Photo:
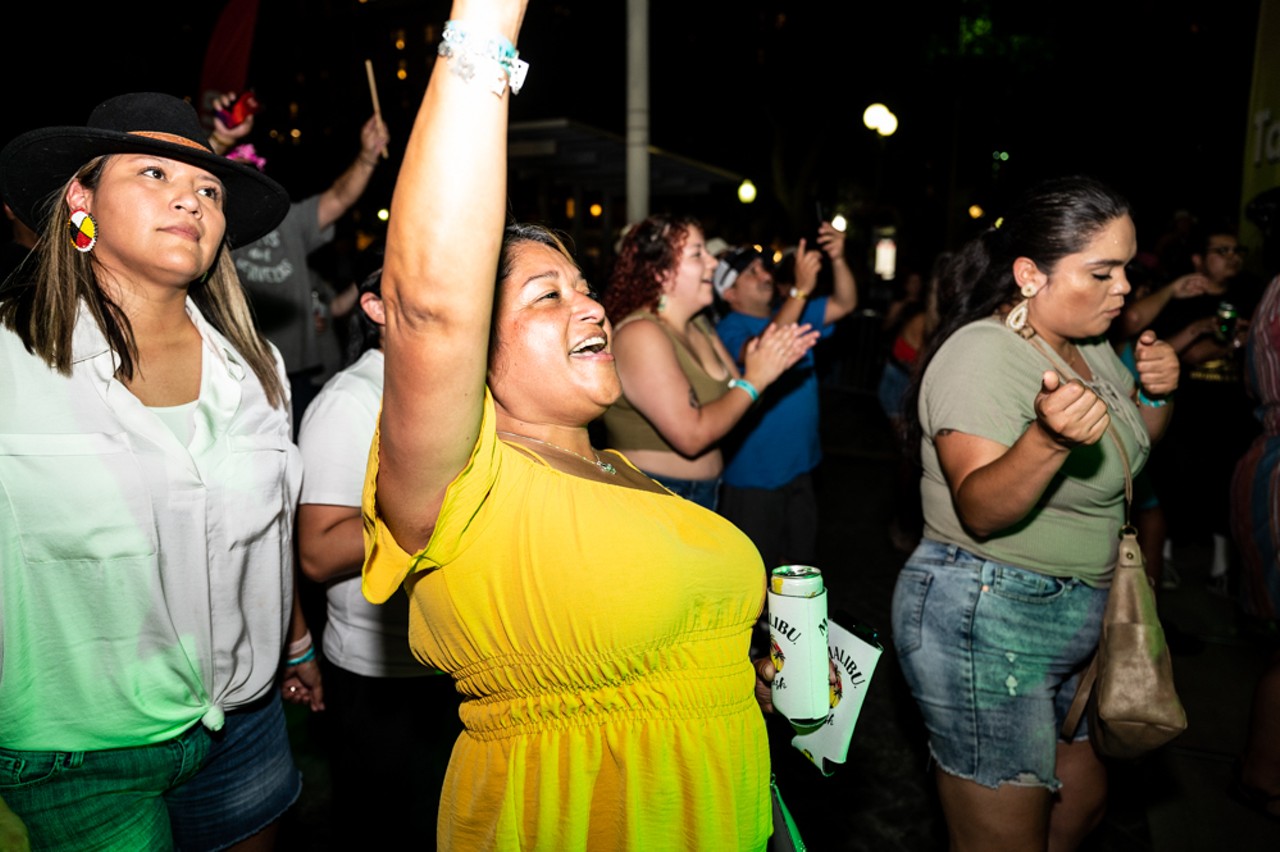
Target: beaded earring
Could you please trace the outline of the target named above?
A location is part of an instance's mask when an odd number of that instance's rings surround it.
[[[77,208],[70,213],[67,225],[68,235],[73,246],[78,252],[87,253],[93,249],[97,241],[97,223],[90,213],[82,208]]]
[[[1026,325],[1028,317],[1028,310],[1029,300],[1024,299],[1017,304],[1008,314],[1005,319],[1006,326],[1013,331],[1021,333]]]

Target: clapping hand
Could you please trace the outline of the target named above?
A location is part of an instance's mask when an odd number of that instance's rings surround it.
[[[761,392],[769,385],[807,353],[818,340],[820,333],[808,324],[791,324],[779,325],[771,323],[760,335],[747,343],[744,354],[744,377]]]

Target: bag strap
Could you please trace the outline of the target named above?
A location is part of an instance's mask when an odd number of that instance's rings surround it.
[[[785,852],[807,852],[807,847],[800,835],[798,828],[782,797],[776,781],[776,775],[771,773],[770,785],[774,816],[773,836],[769,843],[769,849],[785,850]]]
[[[1121,458],[1125,476],[1125,501],[1124,524],[1122,532],[1132,528],[1131,517],[1131,512],[1133,497],[1133,485],[1130,461],[1126,450],[1116,431],[1114,423],[1114,417],[1108,406],[1108,415],[1111,419],[1106,432],[1118,450]],[[1074,372],[1069,370],[1061,365],[1033,332],[1029,335],[1019,334],[1043,355],[1061,376]],[[1107,407],[1106,401],[1099,395],[1099,399]]]
[[[1096,651],[1089,664],[1082,673],[1071,705],[1064,719],[1061,733],[1063,738],[1069,740],[1074,737],[1092,692],[1097,675],[1098,657]],[[1131,466],[1127,452],[1118,435],[1112,418],[1107,429],[1107,434],[1118,449],[1123,466],[1125,477],[1125,502],[1124,525],[1121,531],[1122,535],[1136,535],[1136,531],[1131,522],[1131,512],[1133,497],[1133,488]],[[1021,335],[1047,358],[1051,365],[1062,375],[1066,372],[1033,333]]]
[[[1088,702],[1097,674],[1098,662],[1096,652],[1088,667],[1082,672],[1073,701],[1064,719],[1062,730],[1063,738],[1069,740],[1074,737]]]

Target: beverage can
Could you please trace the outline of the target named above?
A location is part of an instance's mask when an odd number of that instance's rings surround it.
[[[1214,337],[1220,343],[1227,343],[1234,337],[1238,322],[1238,312],[1231,303],[1223,301],[1219,305],[1217,311],[1217,324],[1214,330]]]
[[[811,728],[824,724],[832,708],[829,681],[829,653],[827,623],[827,596],[821,571],[814,566],[784,565],[771,571],[768,596],[771,656],[776,673],[772,686],[772,698],[775,709],[798,728]]]

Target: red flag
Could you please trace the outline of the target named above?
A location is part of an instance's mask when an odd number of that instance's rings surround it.
[[[229,0],[215,26],[206,51],[201,77],[199,111],[208,126],[212,126],[212,100],[227,91],[243,92],[246,84],[259,0]]]

